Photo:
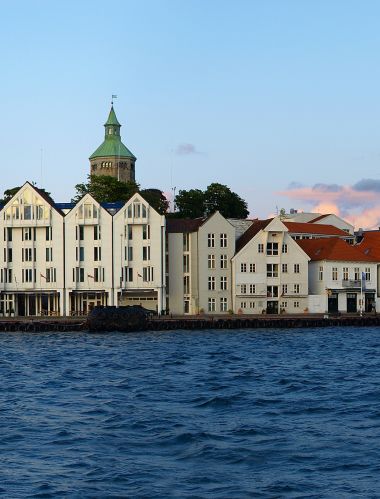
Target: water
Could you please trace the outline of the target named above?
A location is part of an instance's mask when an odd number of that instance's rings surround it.
[[[380,497],[380,330],[375,328],[337,328],[333,329],[207,331],[90,335],[82,333],[50,334],[1,333],[0,341],[0,496],[9,498],[28,497],[89,497],[194,498],[301,497],[315,498]]]

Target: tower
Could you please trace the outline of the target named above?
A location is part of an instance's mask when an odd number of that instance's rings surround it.
[[[121,141],[120,130],[121,126],[118,121],[112,103],[108,119],[104,125],[105,129],[105,138],[103,142],[90,157],[90,171],[91,175],[104,175],[111,176],[123,182],[135,181],[135,164],[136,158]]]

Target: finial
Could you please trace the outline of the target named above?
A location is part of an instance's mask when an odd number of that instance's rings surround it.
[[[113,99],[117,98],[117,95],[112,95],[111,100],[111,104],[113,107]]]

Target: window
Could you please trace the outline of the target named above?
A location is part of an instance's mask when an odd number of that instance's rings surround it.
[[[220,290],[224,291],[228,289],[228,278],[225,276],[221,276],[220,279]]]
[[[294,304],[294,308],[299,308],[300,304],[299,301],[295,301]]]
[[[280,307],[284,309],[286,309],[288,306],[288,302],[286,301],[282,301]]]
[[[129,246],[128,249],[128,261],[132,261],[133,259],[133,247]]]
[[[294,264],[294,273],[300,273],[300,264]]]
[[[246,294],[247,292],[247,285],[245,284],[241,284],[240,287],[240,294]]]
[[[267,277],[278,277],[278,264],[267,264]]]
[[[143,281],[145,282],[149,282],[154,280],[153,275],[153,267],[143,267]]]
[[[244,273],[245,272],[247,272],[247,264],[245,263],[241,263],[240,270],[240,271]]]
[[[250,263],[249,266],[249,272],[251,273],[255,273],[256,271],[256,264],[254,263]]]
[[[84,240],[84,226],[80,225],[82,226],[79,226],[79,238],[80,240]]]
[[[94,228],[94,240],[100,240],[101,238],[101,227],[99,225],[95,225]]]
[[[145,224],[142,226],[143,230],[143,239],[145,240],[150,239],[150,225]]]
[[[278,286],[267,286],[267,297],[269,298],[273,298],[278,297]]]
[[[220,300],[220,310],[221,312],[225,312],[229,309],[227,309],[228,305],[228,302],[226,297],[221,297]]]
[[[51,248],[46,248],[46,262],[51,262],[53,259],[53,248],[49,247]]]
[[[208,298],[208,311],[211,312],[215,312],[215,305],[216,301],[215,298]]]
[[[264,251],[264,245],[260,243],[258,245],[258,253],[263,253]]]
[[[52,240],[52,227],[46,227],[46,241]]]
[[[101,247],[94,247],[94,261],[101,261]]]
[[[282,273],[287,273],[288,271],[288,265],[286,264],[282,264]]]
[[[346,281],[349,279],[349,272],[347,267],[343,267],[343,280]]]
[[[22,240],[25,241],[29,241],[36,240],[36,233],[35,228],[24,228],[22,234]]]
[[[247,303],[245,302],[240,302],[240,307],[241,309],[245,309],[247,307]]]
[[[211,269],[215,269],[215,255],[208,255],[208,268]]]
[[[136,202],[134,203],[133,204],[133,214],[134,218],[140,218],[141,216],[141,204]]]
[[[213,276],[209,276],[208,279],[208,290],[215,290],[215,277]]]
[[[332,279],[333,281],[337,281],[338,277],[338,272],[336,267],[333,267],[332,270]]]
[[[227,234],[223,233],[221,233],[220,236],[220,247],[222,248],[226,248],[227,246]]]
[[[287,284],[283,284],[282,287],[282,295],[286,295],[288,292],[288,288]]]
[[[54,268],[47,268],[45,274],[46,282],[56,282],[56,269]],[[40,277],[45,277],[41,274],[40,272]]]
[[[183,234],[183,251],[185,252],[189,251],[189,234],[187,233],[185,234]]]
[[[208,247],[215,247],[215,235],[210,233],[208,235]]]
[[[188,276],[184,276],[183,283],[184,281],[184,294],[189,294],[190,292],[190,276],[186,275]]]
[[[276,242],[268,242],[267,245],[267,255],[278,255],[278,243]]]
[[[319,280],[322,281],[323,279],[323,266],[319,266]]]
[[[360,268],[356,267],[354,269],[354,279],[355,281],[359,281],[360,279]]]
[[[220,257],[220,268],[223,269],[227,269],[227,255],[223,254]]]
[[[287,252],[288,254],[288,245],[286,244],[282,244],[282,253],[286,254]]]
[[[132,240],[133,238],[133,227],[132,225],[128,225],[128,240]]]
[[[79,250],[79,261],[84,261],[84,247],[80,247]]]
[[[22,248],[22,261],[27,261],[29,262],[33,261],[33,256],[33,255],[36,257],[36,249],[35,247],[33,252],[33,248]],[[36,258],[35,259],[34,257],[34,261],[36,261]]]
[[[250,284],[249,287],[249,294],[253,295],[254,294],[256,293],[256,285],[254,284]]]
[[[143,246],[143,261],[147,261],[150,260],[150,246]]]
[[[128,282],[132,282],[133,280],[133,268],[129,267],[124,267],[124,272],[125,280]]]
[[[371,270],[368,266],[366,269],[365,267],[365,279],[366,281],[370,281],[371,279]]]
[[[36,271],[32,269],[22,269],[22,282],[29,283],[36,282]]]
[[[253,309],[255,308],[255,302],[252,302],[251,300],[250,304],[250,308]]]
[[[294,284],[293,286],[293,290],[294,294],[299,294],[300,292],[300,285],[298,284]]]
[[[188,273],[190,270],[189,259],[189,255],[187,254],[185,255],[183,255],[183,271],[184,273]]]

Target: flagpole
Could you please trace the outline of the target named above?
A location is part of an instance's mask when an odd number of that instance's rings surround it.
[[[361,284],[360,297],[361,295],[360,302],[360,316],[364,315],[363,314],[363,273],[362,271],[361,278]]]

